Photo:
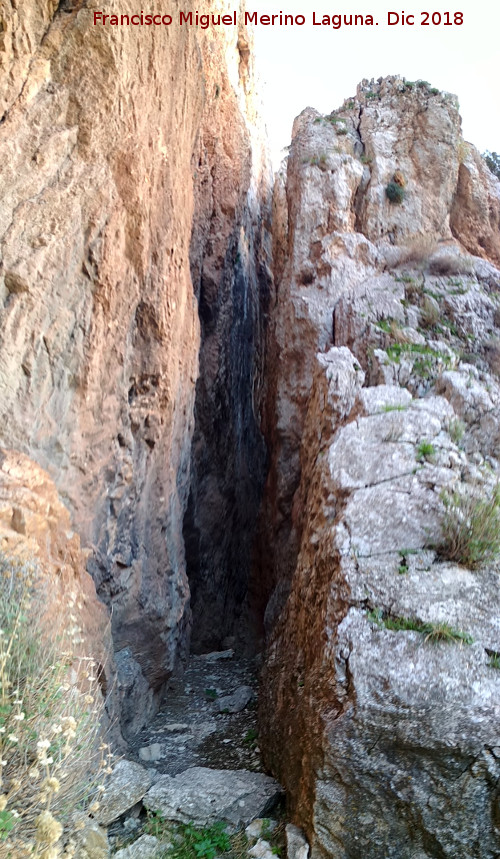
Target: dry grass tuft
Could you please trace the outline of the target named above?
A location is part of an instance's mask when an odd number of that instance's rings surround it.
[[[476,494],[464,491],[443,494],[445,513],[442,526],[442,543],[436,548],[442,557],[464,565],[472,569],[494,562],[500,554],[500,487],[498,483],[490,497],[480,497]]]
[[[420,234],[410,238],[405,245],[401,247],[399,256],[398,265],[413,263],[418,264],[427,262],[429,258],[435,251],[437,247],[437,242],[434,236],[427,234]]]
[[[0,856],[3,842],[8,843],[9,853],[17,859],[68,859],[72,856],[71,835],[75,810],[94,812],[98,809],[97,781],[110,769],[110,748],[99,740],[104,704],[97,679],[94,660],[73,654],[82,639],[75,615],[76,597],[69,597],[67,606],[61,606],[61,621],[49,629],[43,619],[45,604],[42,582],[35,564],[21,562],[0,555]]]

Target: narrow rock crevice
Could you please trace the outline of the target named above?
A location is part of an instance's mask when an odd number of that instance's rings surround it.
[[[199,653],[234,645],[237,639],[241,646],[252,648],[252,633],[248,627],[247,596],[257,518],[266,472],[266,448],[259,425],[260,394],[263,370],[263,345],[270,292],[270,277],[265,266],[255,266],[254,257],[260,255],[259,238],[255,244],[250,233],[250,252],[247,237],[235,236],[229,247],[218,284],[213,284],[202,271],[198,287],[201,336],[199,377],[197,382],[194,414],[195,424],[192,448],[190,493],[183,528],[193,619],[191,645],[193,652]]]

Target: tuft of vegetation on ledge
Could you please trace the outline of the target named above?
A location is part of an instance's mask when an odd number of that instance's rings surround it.
[[[76,830],[85,826],[88,815],[98,811],[101,786],[97,787],[104,774],[111,771],[109,746],[100,740],[101,722],[104,707],[93,659],[80,655],[81,631],[78,627],[76,597],[70,597],[56,618],[46,619],[47,606],[42,578],[36,564],[0,555],[0,761],[0,842],[7,840],[12,854],[17,859],[50,859],[63,854],[62,850]]]

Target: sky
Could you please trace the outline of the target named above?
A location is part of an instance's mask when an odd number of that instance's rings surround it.
[[[302,14],[307,18],[305,26],[256,26],[254,30],[256,62],[263,102],[263,112],[269,135],[275,169],[285,154],[282,149],[289,144],[293,119],[308,105],[324,113],[330,112],[355,93],[357,84],[363,79],[399,74],[412,81],[422,78],[441,90],[455,93],[459,99],[464,138],[481,150],[500,151],[500,5],[482,0],[433,0],[423,0],[419,5],[389,0],[328,2],[309,0],[247,0],[247,10],[269,15],[273,13]],[[324,14],[371,14],[379,26],[333,28],[329,26],[312,26],[313,11],[319,21]],[[463,14],[463,25],[421,25],[424,11],[444,13],[448,10],[453,21],[455,11]],[[387,25],[388,12],[403,13],[415,15],[415,25]]]

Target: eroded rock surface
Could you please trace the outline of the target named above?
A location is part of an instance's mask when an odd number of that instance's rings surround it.
[[[182,526],[188,499],[195,396],[200,346],[199,307],[203,326],[210,326],[213,313],[225,317],[214,340],[205,331],[202,382],[216,400],[225,387],[238,402],[228,412],[224,405],[218,420],[233,449],[242,437],[242,421],[255,423],[249,379],[257,367],[252,340],[261,325],[258,286],[259,248],[266,240],[260,222],[260,203],[268,186],[254,104],[251,38],[242,30],[202,31],[191,27],[159,28],[93,25],[94,2],[59,3],[27,1],[2,8],[0,43],[0,174],[4,193],[0,207],[0,419],[2,444],[23,451],[49,471],[71,514],[84,546],[94,550],[88,564],[102,598],[112,610],[114,647],[119,654],[125,732],[131,734],[148,720],[168,677],[181,666],[189,648],[191,617]],[[209,477],[205,492],[196,451],[192,512],[201,541],[205,540],[197,495],[216,509],[219,477]],[[234,469],[234,456],[242,458],[241,473],[246,473],[244,441],[237,454],[224,452],[219,472]],[[259,478],[242,478],[242,493],[256,496],[263,466]],[[240,336],[248,343],[241,371],[234,364]],[[226,583],[217,587],[232,612],[234,588]],[[131,15],[137,11],[132,0],[124,0],[119,13]],[[253,448],[263,447],[255,426]],[[193,5],[187,0],[178,7],[188,13]]]
[[[361,83],[356,96],[326,118],[309,108],[296,120],[285,182],[276,184],[277,300],[273,311],[266,433],[272,449],[263,520],[271,560],[260,583],[270,591],[266,614],[269,642],[261,689],[261,740],[265,761],[288,790],[295,821],[305,828],[315,857],[384,859],[494,857],[500,850],[498,815],[500,673],[495,666],[500,646],[498,564],[490,563],[473,569],[448,558],[443,528],[451,498],[472,496],[492,499],[500,473],[497,452],[499,386],[497,349],[500,272],[495,266],[496,212],[499,186],[470,147],[464,150],[454,97],[395,78]],[[391,181],[405,190],[400,203],[390,201],[385,190]],[[474,187],[462,178],[465,164],[475,164]],[[474,219],[480,242],[467,237],[466,225]]]
[[[119,707],[114,681],[115,674],[108,612],[96,596],[95,585],[85,568],[88,552],[82,549],[79,536],[74,532],[68,511],[65,507],[50,476],[38,465],[23,454],[12,450],[0,449],[0,549],[6,557],[36,563],[43,591],[43,609],[49,629],[59,629],[67,613],[72,612],[80,640],[75,651],[95,660],[102,693],[106,697],[110,717],[116,719]]]
[[[194,767],[174,777],[161,776],[144,797],[144,805],[152,811],[158,812],[167,820],[185,823],[191,822],[200,827],[221,821],[235,829],[246,826],[256,817],[263,816],[274,807],[282,792],[279,784],[273,779],[261,773],[253,773],[243,770],[214,770],[206,768]]]

